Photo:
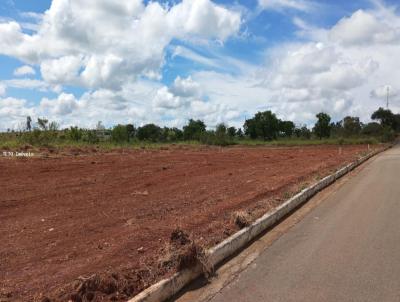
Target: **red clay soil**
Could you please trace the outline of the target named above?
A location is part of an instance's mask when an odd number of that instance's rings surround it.
[[[165,261],[171,254],[171,246],[177,229],[184,230],[182,245],[186,243],[186,232],[199,246],[208,247],[214,245],[239,229],[233,221],[232,214],[243,209],[254,219],[277,205],[292,192],[350,162],[368,150],[366,145],[354,146],[343,146],[341,154],[338,146],[323,146],[280,148],[259,147],[209,148],[170,147],[163,150],[123,150],[104,153],[80,153],[76,151],[29,158],[0,158],[0,301],[124,301],[152,283],[175,272],[178,266]]]

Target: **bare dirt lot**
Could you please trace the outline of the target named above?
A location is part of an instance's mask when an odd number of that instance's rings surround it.
[[[71,150],[30,158],[0,157],[0,301],[124,301],[152,283],[175,272],[185,261],[178,257],[181,247],[189,244],[204,247],[212,246],[237,231],[239,227],[232,217],[239,211],[245,211],[252,220],[274,207],[304,186],[350,162],[368,150],[366,145],[354,146],[334,146],[318,146],[283,148],[260,147],[254,148],[243,147],[215,148],[169,147],[162,150],[123,150],[108,152]]]

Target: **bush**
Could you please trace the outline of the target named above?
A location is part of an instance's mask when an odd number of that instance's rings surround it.
[[[227,130],[228,136],[232,138],[236,136],[238,132],[236,128],[232,126],[233,127],[229,127]]]
[[[281,121],[280,119],[279,124],[279,131],[281,136],[289,138],[292,137],[293,134],[295,129],[295,124],[291,121]]]
[[[183,136],[185,140],[199,140],[202,135],[202,134],[206,132],[206,126],[203,121],[190,119],[188,125],[184,126],[183,129]]]
[[[83,141],[87,142],[91,144],[95,144],[99,142],[99,138],[97,134],[96,130],[86,130],[84,133],[83,137]]]
[[[78,128],[79,127],[69,127],[71,128],[67,130],[67,136],[70,140],[75,141],[80,141],[82,138],[83,134],[83,130]]]
[[[396,134],[394,130],[389,127],[384,127],[383,131],[382,138],[381,137],[382,142],[391,142],[395,140],[396,136]]]
[[[141,127],[139,128],[137,132],[137,136],[139,140],[146,140],[154,142],[160,141],[162,137],[162,129],[158,126],[154,124],[148,124]]]
[[[235,142],[227,135],[222,135],[221,133],[217,134],[219,133],[212,131],[207,131],[203,133],[202,133],[200,138],[199,140],[202,144],[211,145],[222,146],[226,146],[235,144]]]
[[[34,129],[33,131],[29,132],[25,132],[21,137],[22,142],[27,143],[31,145],[42,146],[47,146],[53,143],[57,140],[57,132],[55,131],[42,131],[38,129]]]
[[[118,125],[114,127],[111,132],[111,138],[113,142],[119,143],[128,142],[129,140],[129,133],[127,127],[124,125]]]
[[[162,130],[162,141],[165,142],[174,142],[179,141],[183,139],[183,131],[177,128],[172,128],[164,127]]]
[[[126,127],[128,134],[128,135],[130,139],[135,137],[136,133],[136,129],[135,129],[134,125],[130,124],[127,124]]]
[[[344,118],[342,122],[343,126],[343,130],[344,134],[346,137],[355,136],[359,135],[361,131],[362,127],[362,123],[361,123],[359,118],[358,117],[354,117],[348,116]]]
[[[373,136],[378,137],[376,136],[381,136],[383,133],[383,128],[380,124],[375,122],[371,122],[364,126],[361,132],[364,135]]]
[[[295,128],[294,133],[297,138],[306,139],[310,139],[311,137],[311,132],[304,124],[304,126],[297,128]]]

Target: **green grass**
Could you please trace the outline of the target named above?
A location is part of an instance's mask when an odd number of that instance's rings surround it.
[[[280,139],[271,141],[255,140],[246,139],[237,141],[237,144],[241,145],[256,146],[293,146],[316,145],[348,145],[369,144],[373,145],[375,144],[379,144],[379,141],[375,138],[363,137],[358,138],[341,138],[317,139]]]
[[[83,141],[76,141],[65,139],[56,138],[52,138],[45,140],[45,144],[42,140],[31,145],[35,147],[45,147],[62,148],[67,147],[86,148],[97,147],[103,150],[109,150],[119,148],[144,149],[159,149],[166,148],[170,146],[201,146],[202,144],[197,141],[160,142],[155,142],[135,141],[123,143],[118,143],[110,141],[103,141],[95,143],[91,143]],[[272,141],[255,140],[247,139],[236,139],[231,142],[235,145],[250,146],[296,146],[319,145],[337,145],[378,144],[379,142],[376,138],[364,137],[358,137],[356,138],[334,138],[318,140],[320,139],[280,139]],[[0,148],[5,150],[10,149],[17,149],[30,144],[22,137],[12,133],[0,133]]]
[[[17,137],[14,135],[4,134],[0,134],[0,149],[6,149],[14,150],[28,145],[32,145],[34,147],[40,147],[63,148],[69,147],[76,148],[90,148],[97,147],[102,150],[109,150],[121,148],[138,149],[160,149],[165,148],[169,146],[200,146],[201,142],[196,141],[162,142],[137,141],[118,143],[111,141],[102,141],[95,143],[91,143],[83,141],[77,141],[65,139],[54,139],[47,143],[38,143],[30,144],[19,137]]]

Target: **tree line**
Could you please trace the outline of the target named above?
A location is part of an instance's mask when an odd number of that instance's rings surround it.
[[[162,142],[197,141],[205,144],[216,145],[230,145],[241,139],[270,141],[280,139],[301,139],[305,140],[314,139],[358,137],[375,137],[383,141],[389,141],[395,138],[396,133],[400,131],[400,115],[392,113],[389,109],[380,108],[371,115],[372,122],[366,124],[362,123],[358,117],[348,116],[337,122],[332,122],[330,117],[326,112],[321,112],[316,115],[316,122],[310,130],[306,125],[296,126],[293,121],[280,119],[271,111],[258,112],[251,118],[246,120],[242,128],[230,127],[222,123],[216,126],[215,130],[207,130],[206,124],[201,120],[190,119],[183,128],[171,127],[161,127],[152,123],[137,127],[132,124],[119,124],[108,130],[99,122],[94,130],[75,127],[60,130],[59,124],[40,117],[33,127],[31,117],[27,116],[25,132],[21,135],[26,141],[32,144],[40,143],[45,144],[55,140],[66,140],[80,142],[97,143],[103,141],[109,141],[117,143],[127,143],[137,141]]]

